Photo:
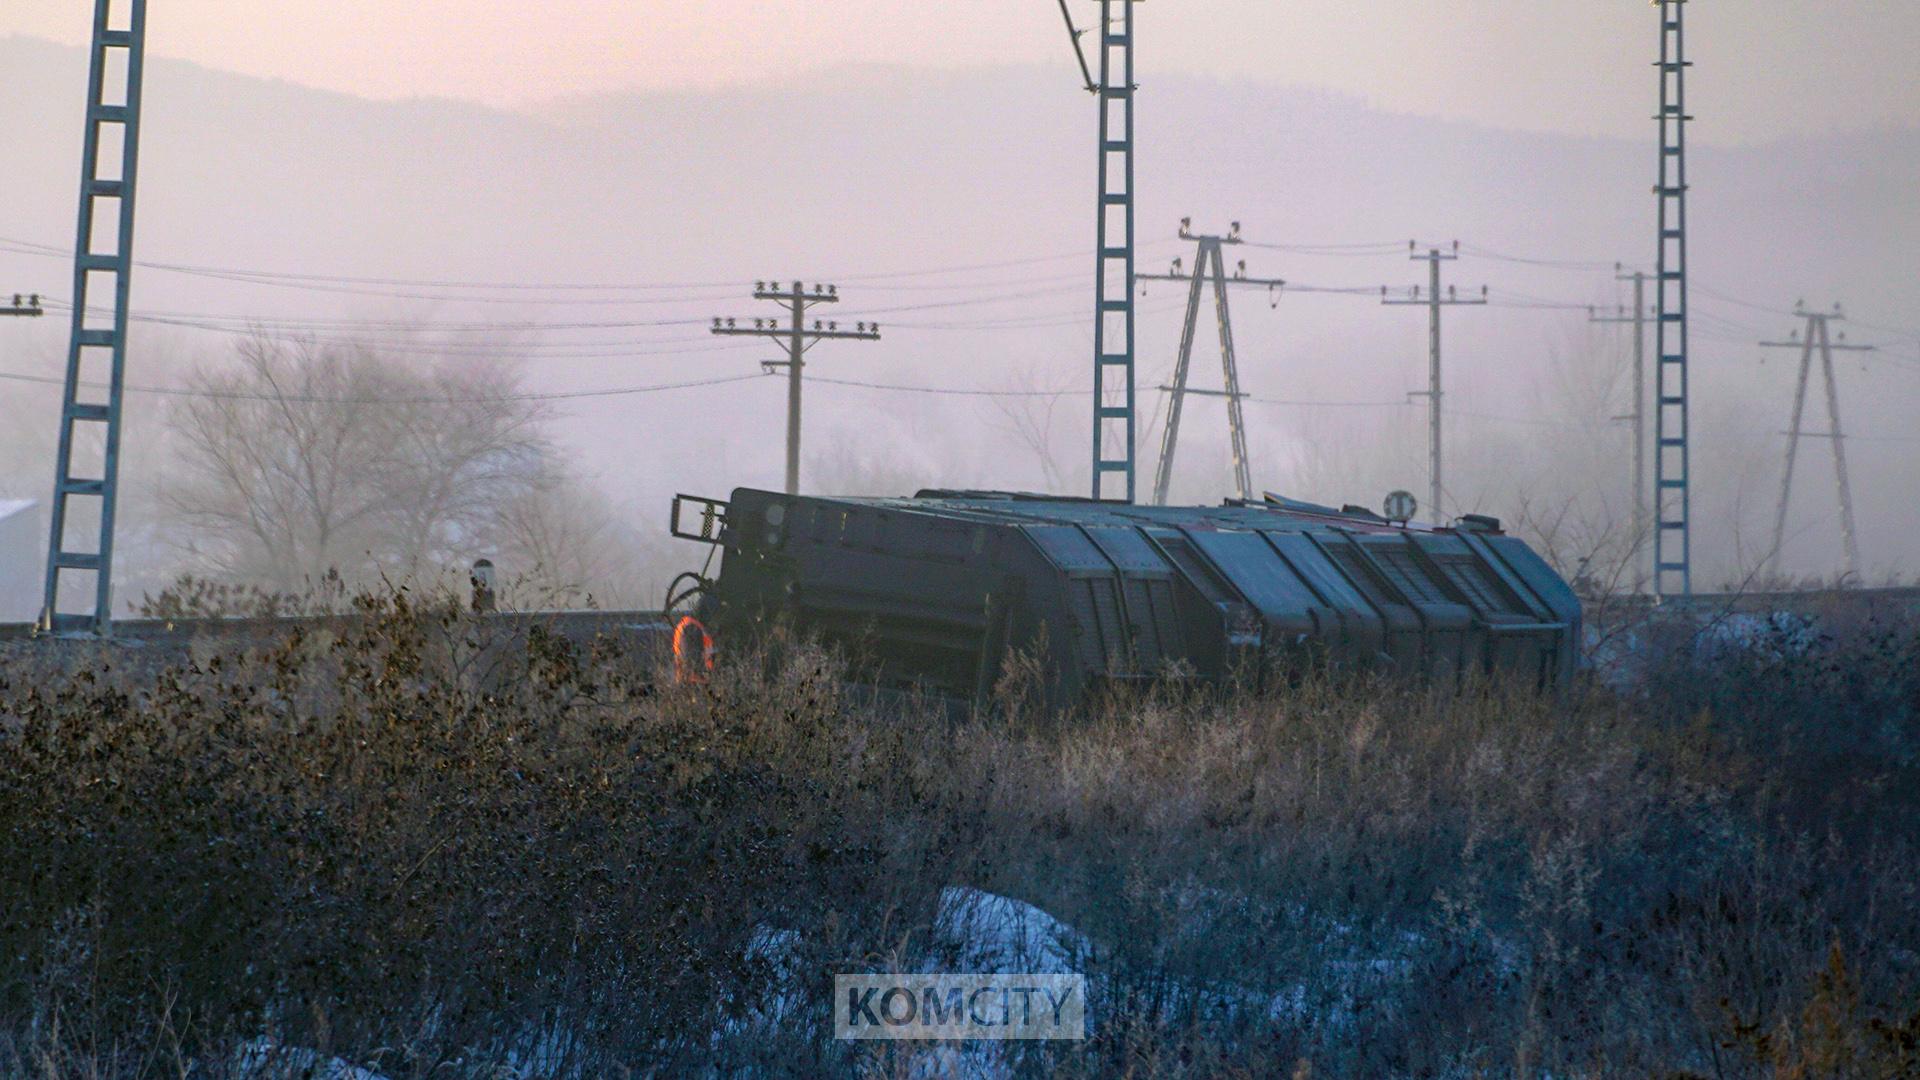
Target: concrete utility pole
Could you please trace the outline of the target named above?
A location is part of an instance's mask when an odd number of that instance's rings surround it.
[[[852,330],[841,331],[836,323],[814,319],[810,329],[807,325],[807,311],[814,305],[838,302],[837,286],[815,284],[809,289],[797,280],[784,289],[772,281],[756,282],[753,298],[777,302],[788,308],[786,324],[775,318],[754,319],[751,327],[737,325],[735,318],[715,318],[711,330],[714,335],[760,337],[778,340],[787,347],[788,360],[763,362],[765,370],[788,369],[788,406],[785,491],[789,494],[799,494],[802,386],[805,353],[820,340],[841,339],[876,341],[880,339],[878,323],[858,322]]]
[[[37,294],[25,295],[13,294],[11,306],[0,306],[0,316],[19,317],[39,317],[45,315],[41,305],[41,297]]]
[[[1630,323],[1633,327],[1634,364],[1633,371],[1633,407],[1626,416],[1613,419],[1630,421],[1632,428],[1634,521],[1636,554],[1635,591],[1640,592],[1645,582],[1645,568],[1640,565],[1637,549],[1646,542],[1651,515],[1647,499],[1646,473],[1645,400],[1645,329],[1646,321],[1645,286],[1649,276],[1644,272],[1622,273],[1616,263],[1616,280],[1633,282],[1634,298],[1632,314],[1599,315],[1589,308],[1589,322],[1603,324]]]
[[[1391,306],[1420,305],[1428,307],[1430,320],[1430,383],[1427,392],[1409,392],[1411,397],[1427,397],[1429,405],[1430,451],[1430,513],[1432,522],[1437,525],[1446,523],[1442,508],[1443,482],[1441,308],[1452,305],[1485,305],[1487,301],[1485,285],[1479,297],[1460,298],[1451,285],[1441,294],[1441,263],[1458,259],[1458,241],[1454,241],[1451,252],[1433,248],[1423,254],[1418,252],[1416,243],[1409,241],[1410,260],[1429,262],[1429,282],[1427,294],[1423,299],[1419,286],[1413,287],[1406,298],[1389,298],[1385,285],[1381,287],[1382,303]]]
[[[1798,349],[1801,354],[1782,482],[1772,546],[1767,560],[1776,570],[1784,541],[1786,520],[1800,437],[1830,439],[1834,458],[1847,576],[1857,580],[1860,572],[1860,560],[1851,493],[1844,452],[1844,436],[1840,419],[1833,353],[1837,351],[1871,352],[1875,346],[1847,344],[1842,333],[1837,344],[1830,335],[1829,324],[1844,318],[1838,303],[1831,313],[1812,312],[1802,303],[1796,307],[1795,315],[1806,320],[1804,340],[1796,330],[1787,341],[1760,341],[1761,347]],[[1820,350],[1829,417],[1828,432],[1803,432],[1802,419],[1815,346]]]
[[[1171,395],[1153,493],[1153,505],[1166,505],[1185,394],[1217,396],[1227,400],[1229,427],[1238,497],[1246,501],[1254,498],[1241,400],[1228,300],[1228,285],[1263,286],[1273,293],[1286,284],[1283,280],[1247,278],[1244,259],[1230,278],[1225,270],[1222,246],[1241,244],[1240,224],[1234,221],[1227,236],[1200,235],[1190,232],[1191,219],[1182,219],[1179,237],[1197,242],[1192,274],[1186,273],[1177,257],[1168,274],[1136,274],[1137,280],[1191,281],[1185,320],[1172,385],[1159,388]],[[1196,335],[1203,285],[1212,284],[1223,367],[1224,388],[1220,391],[1190,389],[1187,384],[1192,351]]]

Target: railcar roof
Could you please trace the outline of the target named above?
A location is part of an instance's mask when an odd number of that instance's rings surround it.
[[[1270,495],[1261,500],[1246,501],[1231,499],[1217,506],[1154,506],[1020,492],[929,488],[909,497],[801,496],[812,501],[891,509],[963,520],[1082,525],[1154,525],[1238,529],[1340,530],[1365,533],[1411,532],[1444,533],[1455,531],[1417,522],[1401,526],[1361,507],[1338,508]],[[1481,518],[1480,532],[1498,532],[1498,522]]]

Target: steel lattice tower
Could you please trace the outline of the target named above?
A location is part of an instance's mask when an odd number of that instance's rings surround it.
[[[1661,25],[1659,133],[1659,180],[1655,189],[1658,205],[1658,254],[1656,266],[1656,374],[1654,579],[1656,592],[1660,597],[1691,595],[1690,486],[1688,375],[1687,189],[1685,125],[1693,118],[1685,112],[1685,73],[1690,64],[1685,58],[1683,18],[1686,0],[1658,0]]]
[[[111,621],[111,578],[127,330],[144,49],[146,0],[120,0],[128,18],[123,25],[113,19],[114,0],[96,0],[78,217],[70,347],[65,377],[43,607],[39,625],[43,632],[108,633]],[[91,612],[63,613],[59,601],[63,574],[92,574],[94,590]],[[98,500],[98,535],[91,546],[68,525],[73,498]],[[83,424],[89,452],[98,426],[104,447],[96,475],[75,472],[76,440]],[[97,379],[105,366],[106,400],[82,399],[84,385]],[[112,214],[112,248],[102,248],[96,219]]]
[[[1094,384],[1091,487],[1094,499],[1122,497],[1130,503],[1136,498],[1134,160],[1134,0],[1101,0],[1098,81],[1093,87],[1099,103],[1099,145]],[[1111,492],[1108,477],[1123,476],[1123,492]]]

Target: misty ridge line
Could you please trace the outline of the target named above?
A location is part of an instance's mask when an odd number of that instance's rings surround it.
[[[339,340],[376,327],[392,360],[528,359],[534,387],[689,382],[749,367],[749,353],[704,355],[695,336],[711,316],[757,314],[742,294],[753,278],[855,280],[804,267],[872,268],[861,310],[918,305],[881,291],[910,285],[995,296],[997,279],[1061,273],[1057,301],[1023,300],[953,318],[913,318],[929,332],[872,355],[829,356],[808,375],[899,388],[880,392],[821,383],[812,476],[847,493],[925,485],[1038,487],[1028,451],[957,436],[983,427],[972,401],[1044,404],[1085,367],[1074,329],[1090,319],[1080,300],[1091,132],[1083,95],[1043,65],[955,102],[970,80],[907,71],[899,87],[795,101],[808,149],[779,155],[763,92],[690,93],[585,133],[491,109],[381,104],[208,71],[204,86],[167,86],[166,64],[154,69],[140,250],[170,264],[238,276],[140,274],[136,302],[243,337],[249,326]],[[1216,83],[1156,78],[1142,224],[1238,214],[1263,246],[1256,268],[1294,281],[1406,284],[1402,235],[1462,240],[1482,262],[1468,271],[1514,299],[1509,316],[1461,325],[1459,415],[1492,417],[1524,438],[1462,427],[1461,461],[1541,458],[1541,431],[1592,427],[1553,396],[1553,352],[1573,363],[1606,363],[1608,353],[1573,330],[1589,303],[1606,306],[1612,257],[1641,255],[1648,149],[1635,139],[1486,135],[1466,122],[1407,120],[1334,93],[1264,94],[1255,86],[1210,102]],[[1853,170],[1822,173],[1826,145],[1814,141],[1780,162],[1749,153],[1705,157],[1700,184],[1722,193],[1702,215],[1702,278],[1769,317],[1721,309],[1705,358],[1732,384],[1715,399],[1763,413],[1701,423],[1728,451],[1772,442],[1786,409],[1751,372],[1748,342],[1786,332],[1770,323],[1799,290],[1836,294],[1876,325],[1911,321],[1911,291],[1889,267],[1907,229],[1875,177],[1902,173],[1910,147],[1852,147]],[[1406,486],[1406,464],[1315,472],[1301,464],[1303,441],[1363,442],[1385,459],[1409,406],[1392,400],[1418,328],[1379,324],[1359,284],[1346,305],[1314,300],[1235,312],[1249,389],[1284,402],[1365,402],[1346,426],[1262,421],[1253,452],[1276,489],[1335,497]],[[589,470],[680,439],[698,449],[617,482],[623,499],[644,507],[667,478],[714,488],[761,483],[774,398],[742,380],[740,395],[694,389],[670,407],[570,409],[564,435]],[[18,186],[26,205],[0,210],[0,234],[54,241],[71,214],[72,119],[60,107],[25,116]],[[542,284],[697,285],[658,333],[610,334],[614,322],[583,301],[664,299],[660,292],[542,291]],[[160,324],[142,334],[142,367],[225,365],[227,346],[198,328]],[[309,289],[327,277],[530,287],[465,298],[459,288],[377,284],[366,292],[423,292],[420,300]],[[1899,437],[1883,411],[1906,391],[1877,383],[1870,394],[1848,388],[1853,431]],[[650,356],[676,370],[591,378],[588,360]],[[1144,379],[1170,348],[1177,315],[1143,325]],[[1519,482],[1489,470],[1481,492],[1456,493],[1500,516]],[[1740,248],[1741,219],[1777,221],[1764,259]],[[1214,424],[1194,427],[1193,498],[1210,498],[1203,476]],[[1820,230],[1887,233],[1865,250],[1823,250]],[[433,342],[422,334],[553,334],[543,341]],[[1050,440],[1077,446],[1078,408],[1061,407]],[[455,312],[469,300],[507,308],[544,300],[538,312]],[[1905,527],[1880,508],[1867,533]],[[1812,229],[1797,216],[1811,203],[1828,216]],[[1587,483],[1577,471],[1554,483],[1566,491]],[[1019,392],[1030,371],[1046,393]],[[835,460],[842,437],[858,449]]]
[[[727,282],[712,278],[712,281],[687,282],[657,282],[663,289],[667,286],[686,286],[690,288],[724,288]],[[584,288],[601,288],[601,284],[586,284],[586,282],[551,282],[544,284],[537,282],[517,282],[522,286],[529,288],[567,288],[573,284],[579,284]],[[1345,100],[1350,103],[1357,102],[1357,98],[1343,98],[1338,94],[1318,94],[1322,97],[1331,100]],[[877,67],[877,65],[866,65],[863,71],[895,71],[895,67]],[[481,302],[480,298],[453,298],[453,296],[434,296],[434,300],[475,300]],[[424,279],[376,279],[368,276],[364,281],[424,281]],[[838,277],[847,281],[852,281],[856,275],[822,275],[822,277]],[[238,81],[252,81],[252,77],[244,75],[230,75],[230,79],[238,79]],[[301,275],[301,277],[313,277],[313,279],[324,279],[325,275]],[[1778,313],[1787,313],[1783,306],[1771,308]],[[1318,244],[1302,244],[1300,248],[1304,250]],[[1060,256],[1046,256],[1046,258],[1069,258],[1065,253]],[[496,282],[502,286],[508,286],[514,282]],[[195,269],[181,264],[177,269]],[[1021,65],[1010,65],[1009,69],[1020,69]],[[642,284],[634,284],[634,288],[648,288]],[[283,272],[277,277],[293,277]],[[470,284],[488,284],[488,282],[470,282]],[[200,269],[217,269],[217,267],[200,267]],[[1033,71],[1041,71],[1041,67],[1033,67]],[[346,281],[346,275],[340,275],[342,281]],[[881,275],[868,275],[868,277],[881,277]],[[217,69],[205,69],[205,71],[217,71]],[[1452,121],[1440,121],[1440,123],[1452,123]],[[250,273],[250,271],[238,271],[238,273]],[[876,308],[876,313],[884,310]],[[606,288],[613,288],[611,284]],[[449,282],[450,285],[458,282]]]
[[[445,94],[372,95],[285,77],[249,73],[200,60],[149,51],[149,79],[193,73],[390,110],[445,110],[469,119],[488,116],[568,130],[630,125],[632,117],[600,114],[640,106],[673,112],[675,107],[710,108],[717,104],[746,105],[789,97],[792,93],[858,95],[899,85],[943,83],[975,91],[1020,80],[1072,103],[1076,80],[1052,62],[962,62],[926,65],[872,61],[839,61],[681,87],[637,87],[555,94],[509,103]],[[1477,131],[1637,146],[1643,141],[1636,134],[1497,123],[1481,118],[1409,109],[1389,103],[1377,95],[1303,80],[1265,77],[1252,73],[1220,74],[1176,67],[1158,71],[1143,86],[1155,86],[1165,94],[1217,98],[1239,94],[1284,94],[1305,107],[1375,115]],[[1818,132],[1794,131],[1730,139],[1715,138],[1709,122],[1689,137],[1695,149],[1750,151],[1826,139],[1920,134],[1920,117],[1902,122],[1885,118],[1852,125],[1830,124]],[[58,51],[82,59],[86,48],[30,33],[0,33],[0,48],[12,45]]]

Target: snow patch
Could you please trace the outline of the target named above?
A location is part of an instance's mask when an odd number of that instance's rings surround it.
[[[287,1046],[263,1036],[242,1045],[235,1052],[232,1075],[249,1080],[371,1080],[387,1080],[382,1075],[309,1049]]]
[[[1088,944],[1084,934],[1039,907],[1012,898],[969,887],[949,887],[942,891],[934,924],[937,943],[953,949],[954,970],[994,973],[1079,974],[1078,959],[1087,956]]]

